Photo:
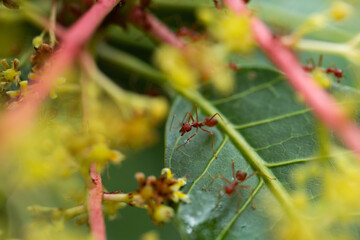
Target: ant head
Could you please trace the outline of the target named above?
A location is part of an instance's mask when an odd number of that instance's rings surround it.
[[[181,136],[182,136],[187,132],[191,131],[192,127],[190,123],[183,123],[181,129],[178,131],[182,133]]]
[[[238,170],[237,172],[236,170],[236,179],[240,181],[244,181],[246,179],[247,175],[247,174],[246,172],[242,170]]]

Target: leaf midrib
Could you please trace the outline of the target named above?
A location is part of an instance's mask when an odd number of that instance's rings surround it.
[[[272,172],[266,165],[266,163],[247,142],[246,140],[235,128],[228,120],[226,116],[222,115],[224,121],[219,121],[218,126],[229,138],[237,149],[242,153],[244,157],[251,166],[256,170],[261,172],[270,178],[276,178]],[[290,217],[300,220],[299,215],[291,200],[290,196],[282,185],[278,180],[271,180],[264,178],[263,180],[270,190],[281,204]],[[188,89],[177,89],[178,92],[184,97],[190,101],[197,104],[199,108],[201,108],[203,112],[210,116],[216,113],[222,113],[217,109],[197,91]]]

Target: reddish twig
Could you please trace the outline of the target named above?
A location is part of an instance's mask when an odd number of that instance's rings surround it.
[[[26,97],[19,107],[14,110],[5,112],[0,122],[0,146],[4,146],[4,144],[9,142],[10,138],[17,136],[32,122],[41,103],[48,95],[56,77],[63,73],[65,69],[73,63],[78,53],[82,47],[90,38],[105,17],[120,0],[99,0],[74,24],[62,36],[61,47],[58,51],[58,53],[49,59],[50,67],[45,69],[38,79],[38,83],[31,92]]]
[[[177,48],[181,48],[185,46],[185,45],[184,41],[175,34],[164,24],[151,14],[147,12],[142,8],[139,6],[135,6],[130,14],[129,19],[132,23],[136,25],[145,30],[158,39],[162,42],[166,43],[172,46]]]
[[[314,80],[302,69],[302,66],[291,51],[282,45],[279,40],[274,37],[269,29],[261,21],[254,17],[252,17],[252,21],[251,23],[254,36],[259,45],[268,56],[273,63],[285,74],[288,80],[295,90],[303,96],[306,102],[313,110],[316,116],[339,136],[347,147],[360,155],[360,129],[355,122],[351,120],[343,109],[326,91],[316,84]],[[241,0],[224,0],[225,4],[237,14],[250,14],[249,10],[246,8],[246,4]]]
[[[103,188],[102,187],[101,175],[96,170],[96,163],[93,163],[90,167],[90,177],[92,181],[92,186],[89,191],[88,207],[89,215],[89,223],[94,239],[99,240],[106,240],[106,235],[105,226],[102,209]]]

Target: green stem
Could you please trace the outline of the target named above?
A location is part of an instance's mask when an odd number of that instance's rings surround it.
[[[352,49],[346,44],[342,43],[337,43],[322,41],[306,39],[300,39],[295,45],[295,49],[306,51],[314,52],[327,53],[336,55],[345,56],[346,58],[346,54]]]
[[[253,9],[257,16],[264,21],[276,27],[281,30],[293,29],[297,27],[303,23],[303,21],[307,19],[309,15],[309,13],[305,11],[300,11],[295,8],[292,9],[268,2],[264,1],[255,2],[257,1],[251,1],[249,5],[250,8]],[[339,27],[333,25],[329,25],[320,31],[315,32],[310,35],[319,39],[327,39],[330,35],[332,40],[337,41],[345,41],[351,38],[353,34]]]
[[[53,47],[55,46],[56,42],[55,32],[56,22],[56,18],[57,4],[57,0],[53,0],[51,9],[50,22],[49,34],[50,42],[50,46]]]
[[[78,206],[64,210],[64,216],[66,220],[69,220],[81,214],[86,212],[86,209],[84,205],[79,205],[81,206]]]
[[[28,1],[24,1],[23,3],[22,1],[21,12],[21,13],[25,19],[26,18],[29,21],[36,25],[40,27],[44,27],[46,24],[47,20],[48,19],[44,18],[43,14],[39,12],[39,11],[33,4]]]
[[[211,6],[214,7],[214,5],[212,1],[210,1],[207,3],[196,1],[175,1],[161,0],[158,0],[154,1],[154,9],[157,10],[165,10],[167,11],[176,10],[177,12],[182,11],[186,11],[188,12],[196,10],[196,8],[203,7],[207,7]]]
[[[160,85],[161,85],[167,81],[165,77],[158,71],[149,65],[136,58],[131,55],[121,51],[106,44],[103,43],[99,45],[97,53],[99,58],[117,65],[126,70],[134,72],[143,76],[143,77],[153,81]]]

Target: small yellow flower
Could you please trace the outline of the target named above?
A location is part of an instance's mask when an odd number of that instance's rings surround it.
[[[43,38],[40,34],[39,36],[34,37],[32,41],[32,43],[35,48],[39,48],[40,46],[43,42]]]
[[[174,215],[174,211],[171,207],[164,205],[160,204],[162,205],[157,206],[154,211],[153,218],[155,222],[161,224],[161,223],[169,221]]]
[[[152,230],[150,231],[149,231],[145,233],[142,235],[140,240],[160,240],[159,234],[156,232],[158,231]]]
[[[163,168],[161,171],[161,175],[165,175],[167,179],[172,179],[173,176],[170,169],[168,168]]]
[[[19,65],[20,61],[19,60],[15,58],[11,63],[11,68],[10,66],[5,59],[2,59],[0,62],[1,66],[5,69],[4,70],[0,70],[0,82],[3,84],[0,84],[4,87],[10,87],[12,83],[16,86],[20,83],[20,79],[21,71],[17,71],[19,70]]]
[[[336,1],[332,3],[330,11],[330,14],[333,20],[338,21],[342,20],[352,14],[354,10],[354,8],[350,5],[342,1]]]

